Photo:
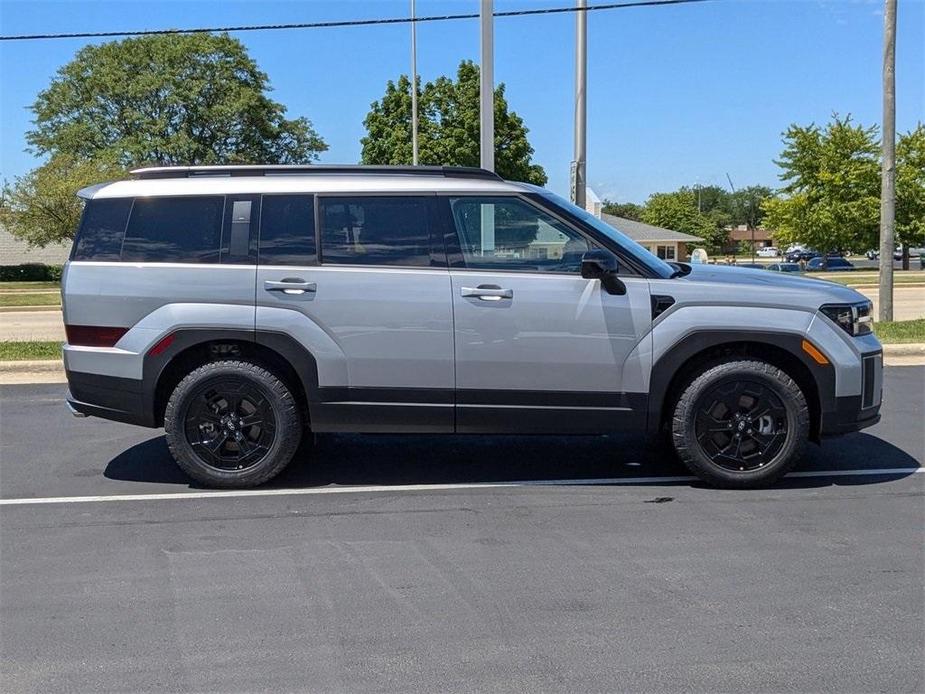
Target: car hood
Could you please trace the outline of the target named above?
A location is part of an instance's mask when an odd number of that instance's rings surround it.
[[[738,301],[771,305],[797,305],[814,309],[825,303],[850,303],[863,301],[867,298],[855,290],[835,282],[755,269],[710,265],[691,265],[691,272],[678,280],[695,291],[701,291],[708,295],[723,295],[727,301]]]

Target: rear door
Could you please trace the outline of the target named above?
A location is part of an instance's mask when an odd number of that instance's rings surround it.
[[[312,405],[312,427],[318,431],[452,431],[454,386],[452,312],[449,278],[441,233],[433,233],[439,222],[434,195],[263,195],[262,205],[257,308],[258,340],[262,331],[281,331],[298,339],[316,361],[318,376],[317,402]]]
[[[633,427],[644,414],[645,394],[627,391],[627,384],[638,384],[644,366],[631,355],[650,330],[651,314],[648,279],[622,275],[627,291],[622,297],[605,292],[599,280],[582,279],[580,272],[581,256],[596,244],[583,234],[526,199],[513,196],[485,197],[460,196],[447,200],[456,233],[448,235],[455,323],[458,432],[594,432]]]

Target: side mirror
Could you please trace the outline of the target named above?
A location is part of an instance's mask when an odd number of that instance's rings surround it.
[[[609,293],[615,295],[625,295],[627,286],[618,278],[619,263],[614,255],[602,249],[593,249],[588,251],[582,256],[581,265],[581,276],[586,279],[599,279],[603,288]]]

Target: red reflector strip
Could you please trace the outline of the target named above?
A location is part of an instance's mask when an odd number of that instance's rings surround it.
[[[174,341],[176,335],[172,333],[164,337],[158,342],[148,351],[147,356],[157,356],[167,350]]]
[[[65,330],[68,344],[75,346],[108,347],[113,347],[128,330],[127,328],[104,326],[84,326],[66,325]]]

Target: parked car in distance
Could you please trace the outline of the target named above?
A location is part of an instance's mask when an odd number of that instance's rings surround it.
[[[867,259],[872,260],[879,259],[880,255],[880,251],[876,249],[867,250],[866,254]],[[901,245],[895,248],[894,247],[893,257],[896,262],[902,260],[902,247]],[[910,251],[910,257],[912,254]]]
[[[766,269],[770,271],[789,273],[800,273],[802,269],[801,265],[797,263],[773,263],[775,264],[768,265]]]
[[[180,468],[202,485],[247,488],[273,479],[301,452],[311,461],[311,441],[316,433],[619,435],[669,439],[679,459],[701,478],[718,487],[764,487],[794,468],[808,442],[877,424],[882,391],[882,348],[872,330],[870,301],[853,289],[834,283],[732,267],[665,262],[592,214],[537,186],[508,181],[491,172],[472,168],[309,165],[160,167],[134,171],[132,179],[85,187],[83,216],[62,279],[66,400],[73,413],[166,430],[166,445]],[[602,458],[614,444],[600,441]]]
[[[782,254],[778,248],[771,246],[767,247],[763,247],[758,249],[756,253],[757,257],[774,258],[778,257]]]
[[[806,265],[806,272],[829,271],[845,271],[852,270],[856,267],[849,261],[840,257],[820,257],[811,258]]]
[[[788,262],[798,262],[802,261],[805,262],[817,257],[821,257],[821,253],[813,249],[804,248],[800,249],[797,249],[787,253],[784,259]]]

